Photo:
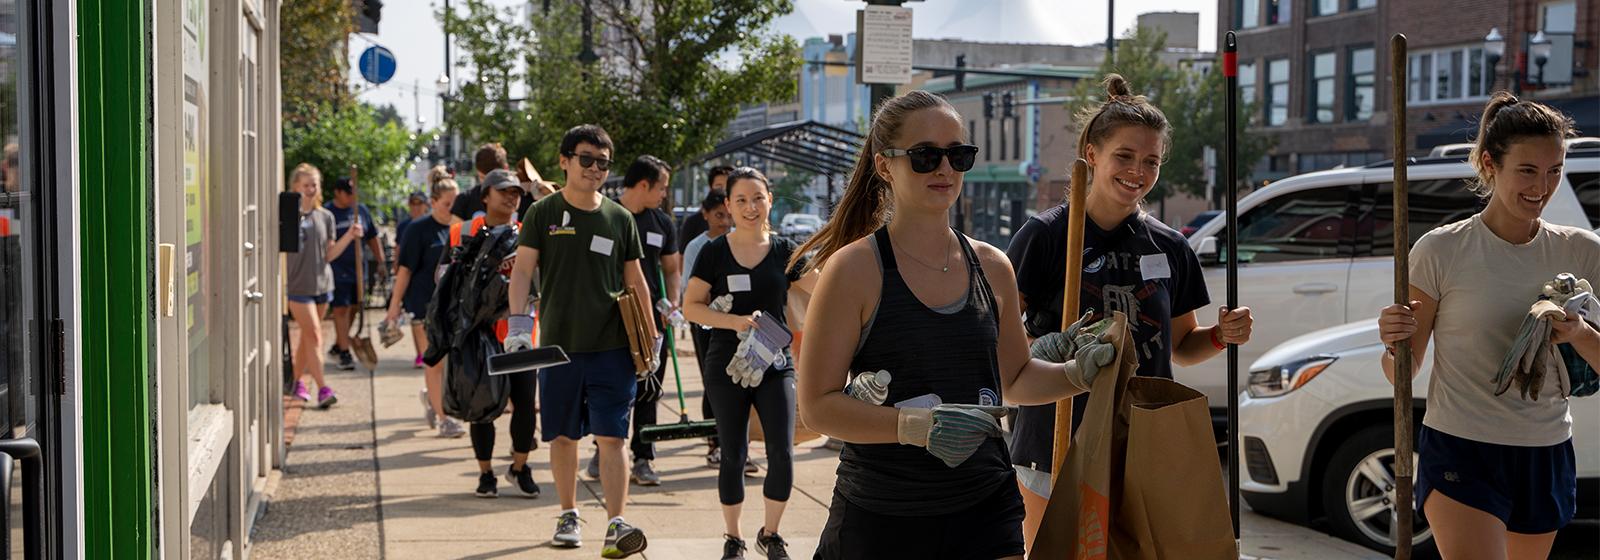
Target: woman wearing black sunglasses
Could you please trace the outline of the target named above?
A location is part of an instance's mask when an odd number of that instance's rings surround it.
[[[885,102],[876,115],[846,192],[831,220],[798,252],[790,266],[800,266],[800,255],[817,252],[808,265],[823,271],[807,312],[807,334],[799,364],[799,400],[806,426],[844,441],[833,500],[817,553],[817,558],[1021,558],[1023,508],[999,425],[1004,400],[1027,404],[1047,403],[1085,391],[1100,367],[1112,359],[1111,345],[1087,340],[1077,359],[1060,364],[1030,358],[1010,263],[999,249],[963,236],[949,226],[949,212],[959,199],[964,172],[971,169],[978,148],[969,145],[961,117],[943,98],[917,90]],[[886,376],[857,374],[888,371],[887,389],[861,380]],[[1041,343],[1060,345],[1060,334]]]
[[[1095,311],[1087,320],[1093,320],[1112,310],[1126,313],[1139,359],[1138,375],[1172,378],[1172,362],[1187,366],[1219,354],[1227,343],[1242,344],[1249,339],[1252,324],[1248,308],[1219,311],[1219,326],[1198,327],[1195,312],[1210,302],[1199,261],[1182,235],[1141,210],[1141,202],[1154,186],[1169,144],[1170,127],[1163,113],[1143,96],[1131,96],[1126,79],[1113,73],[1106,78],[1107,101],[1080,115],[1079,156],[1090,164],[1092,176],[1087,197],[1084,252],[1080,300],[1082,309]],[[1060,329],[1068,210],[1064,203],[1030,218],[1018,231],[1007,252],[1015,268],[1029,337],[1043,337]],[[1022,407],[1013,425],[1012,458],[1028,509],[1026,532],[1030,545],[1050,494],[1055,405]],[[1073,407],[1073,427],[1080,420],[1088,399],[1079,396]]]

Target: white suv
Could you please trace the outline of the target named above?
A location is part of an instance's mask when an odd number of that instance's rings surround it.
[[[1251,341],[1240,347],[1239,388],[1248,383],[1246,366],[1274,347],[1302,334],[1377,316],[1379,309],[1393,300],[1392,213],[1392,164],[1381,163],[1359,168],[1336,169],[1287,178],[1257,190],[1239,200],[1239,303],[1252,309],[1254,328]],[[1478,211],[1482,202],[1466,188],[1474,173],[1463,157],[1418,159],[1408,167],[1411,242],[1439,225],[1461,220]],[[1577,227],[1600,228],[1600,152],[1574,140],[1568,146],[1585,148],[1569,151],[1564,181],[1542,215],[1547,222]],[[1201,325],[1215,322],[1217,308],[1225,302],[1225,263],[1219,257],[1225,219],[1219,215],[1188,238],[1201,260],[1212,304],[1196,312]],[[1173,366],[1176,380],[1207,395],[1218,432],[1225,428],[1227,362],[1220,356],[1194,366]]]

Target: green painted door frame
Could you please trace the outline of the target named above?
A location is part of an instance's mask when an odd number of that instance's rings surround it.
[[[145,20],[149,7],[144,0],[117,1],[77,0],[78,77],[81,246],[81,359],[78,372],[83,404],[82,420],[84,528],[85,558],[151,558],[156,546],[152,450],[154,436],[150,387],[151,372],[149,347],[153,317],[148,304],[150,241],[149,131],[147,127],[150,68],[147,59]]]

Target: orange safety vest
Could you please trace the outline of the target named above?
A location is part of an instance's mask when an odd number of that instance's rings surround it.
[[[465,237],[471,237],[485,226],[485,217],[480,215],[467,222],[454,223],[450,226],[448,239],[450,248],[454,248],[461,245]],[[503,343],[508,335],[508,322],[505,318],[496,323],[495,330],[497,338]],[[533,340],[537,340],[538,326],[535,320],[532,336]],[[520,222],[513,217],[512,225],[520,227]]]

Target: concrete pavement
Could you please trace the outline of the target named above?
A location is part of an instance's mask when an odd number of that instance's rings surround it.
[[[424,424],[418,396],[423,372],[412,368],[413,351],[409,339],[389,348],[380,350],[381,364],[374,377],[357,371],[334,376],[344,396],[335,411],[307,411],[289,455],[289,467],[262,524],[270,540],[256,547],[257,556],[268,558],[306,557],[311,552],[353,557],[420,558],[597,558],[606,523],[600,483],[580,476],[579,506],[585,520],[583,549],[563,550],[548,547],[559,510],[544,444],[529,459],[544,495],[533,500],[512,496],[502,478],[500,499],[474,498],[477,470],[467,438],[440,439]],[[723,528],[715,481],[716,471],[705,467],[703,441],[689,440],[659,444],[656,466],[664,481],[658,488],[631,487],[626,518],[646,531],[651,543],[643,557],[651,560],[720,558]],[[836,453],[822,448],[820,439],[798,444],[794,491],[781,529],[795,558],[810,558],[825,520],[837,466]],[[1377,559],[1377,553],[1305,528],[1248,514],[1244,518],[1244,554],[1253,558]],[[759,474],[748,479],[742,529],[750,542],[762,520]],[[697,366],[692,356],[679,356],[691,417],[698,418],[700,385]],[[330,492],[343,497],[321,515],[308,515],[285,504],[312,503],[308,491]],[[496,473],[503,474],[509,462],[508,416],[497,422]],[[663,422],[678,418],[669,370],[667,397],[661,402]],[[313,466],[341,465],[351,471],[370,471],[370,475],[341,478]],[[296,524],[321,524],[360,513],[361,517],[297,531]],[[758,441],[751,450],[755,462],[765,465],[765,454]],[[579,462],[587,462],[593,445],[582,443]],[[374,535],[379,541],[375,551],[361,544]],[[327,452],[349,453],[349,457],[316,457]],[[371,394],[354,385],[368,380]],[[321,441],[336,435],[353,441]],[[346,532],[353,541],[339,540]]]

